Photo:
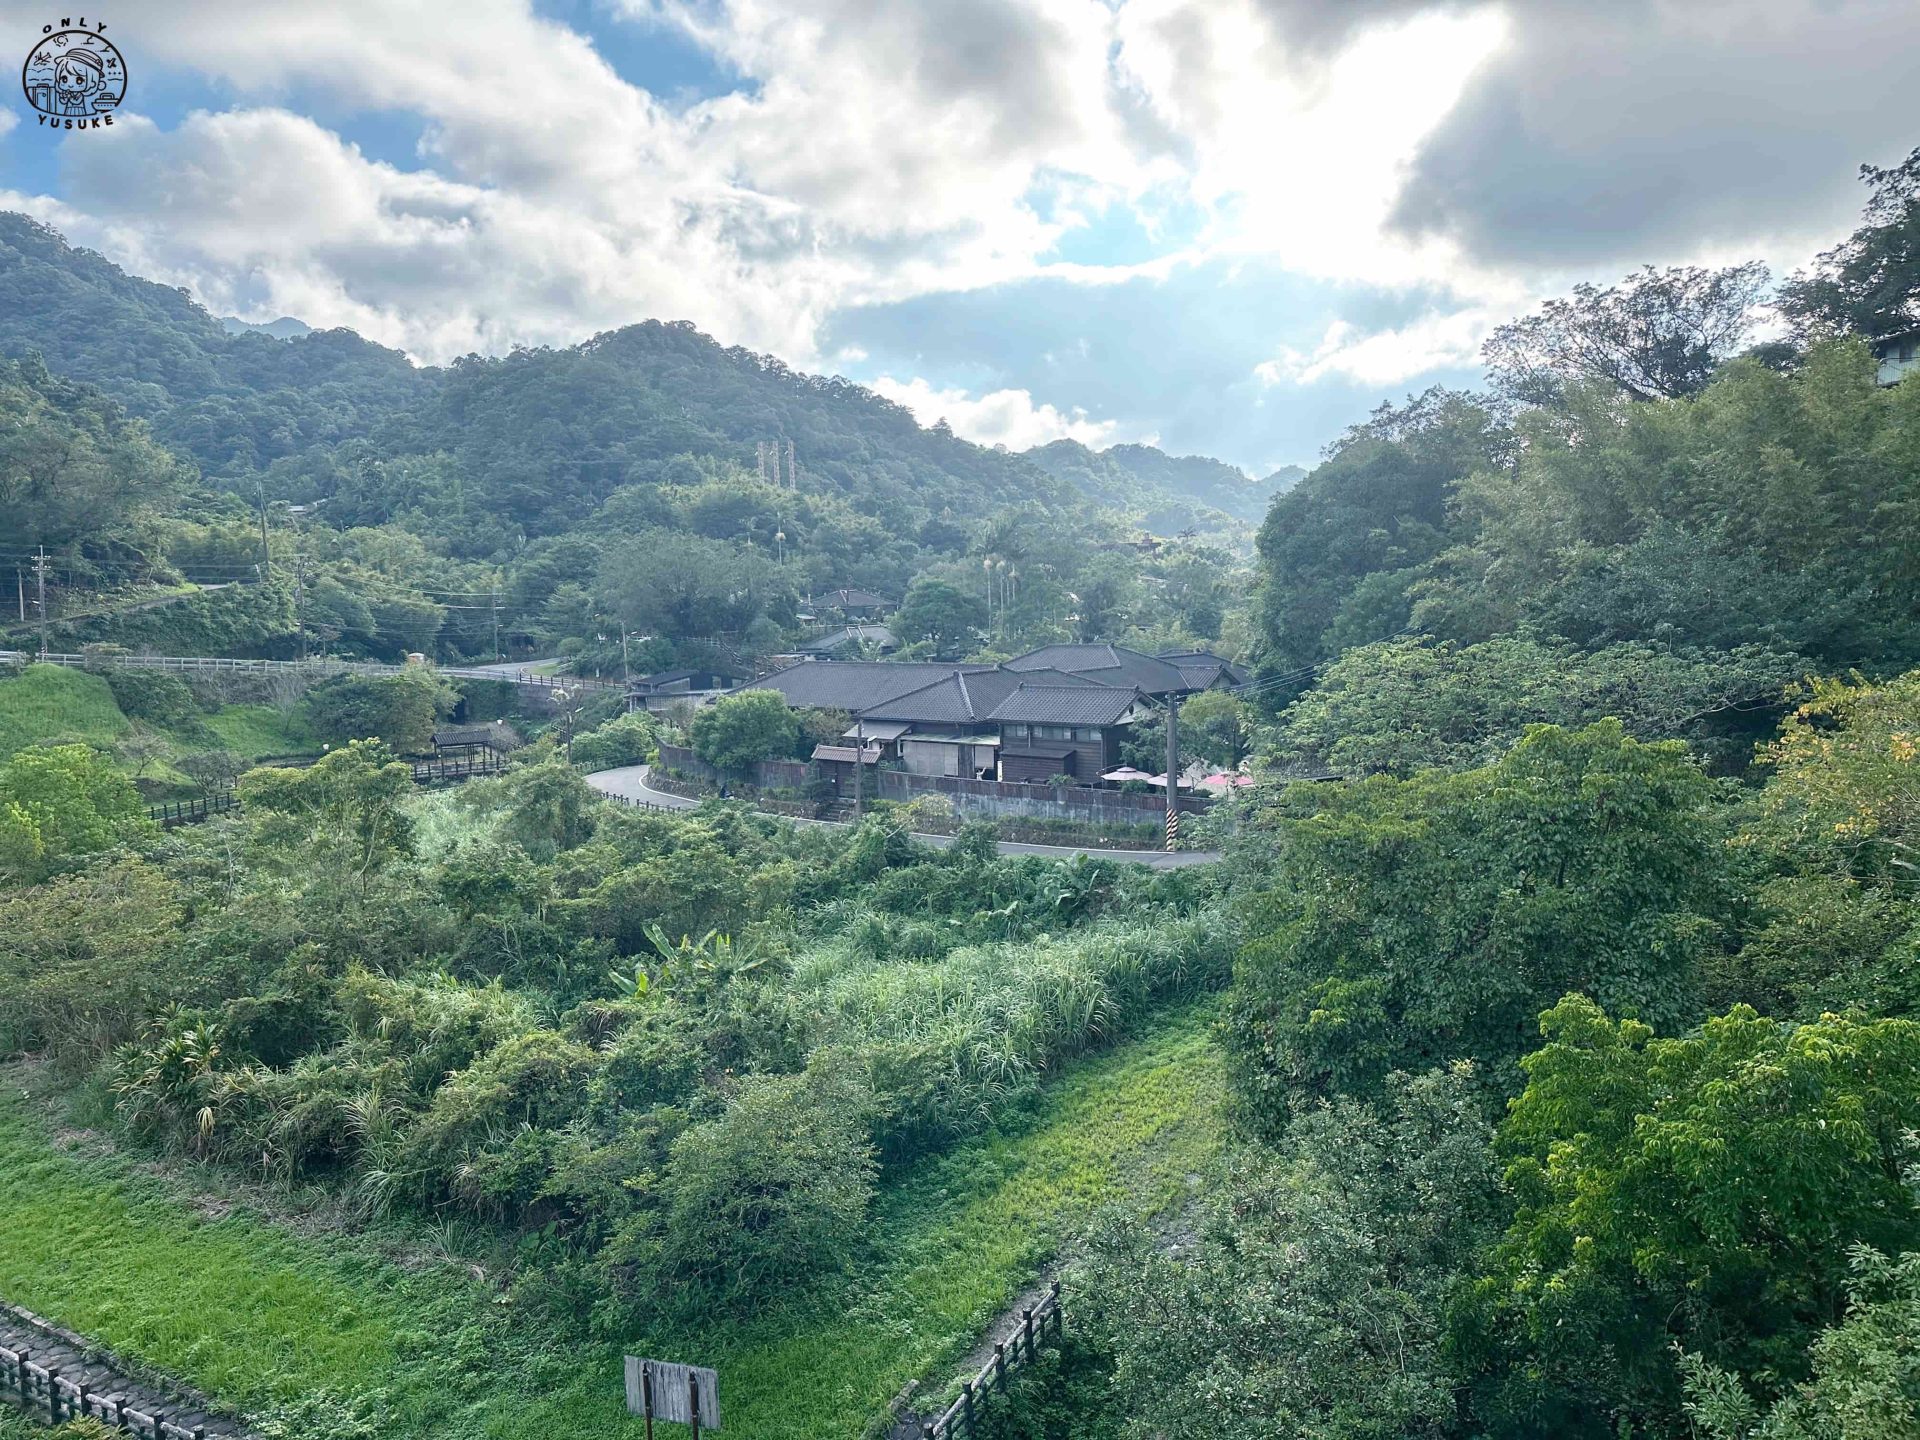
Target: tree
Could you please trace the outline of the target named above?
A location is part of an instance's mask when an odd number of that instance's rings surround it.
[[[1108,1398],[1128,1440],[1193,1440],[1227,1434],[1245,1440],[1383,1440],[1435,1440],[1455,1432],[1456,1387],[1443,1317],[1457,1272],[1498,1229],[1496,1174],[1488,1126],[1463,1075],[1436,1072],[1416,1079],[1396,1075],[1379,1107],[1346,1101],[1305,1116],[1275,1155],[1256,1149],[1205,1206],[1197,1231],[1174,1248],[1148,1225],[1115,1219],[1099,1225],[1072,1277],[1074,1325],[1113,1361]]]
[[[1309,687],[1313,666],[1347,646],[1380,639],[1406,629],[1410,604],[1408,587],[1449,543],[1448,499],[1455,486],[1475,472],[1504,469],[1511,463],[1512,435],[1478,398],[1436,387],[1400,406],[1382,406],[1367,422],[1350,428],[1324,464],[1274,503],[1257,537],[1260,580],[1256,603],[1261,636],[1259,667],[1269,702],[1283,702]]]
[[[1691,267],[1657,270],[1649,266],[1604,291],[1589,283],[1576,286],[1571,298],[1551,300],[1532,315],[1496,328],[1482,349],[1494,390],[1513,400],[1531,405],[1555,403],[1569,386],[1593,381],[1610,386],[1637,400],[1674,399],[1698,394],[1721,362],[1736,352],[1751,329],[1768,282],[1767,268],[1758,261],[1720,270]]]
[[[1821,254],[1811,272],[1797,272],[1781,287],[1780,306],[1808,338],[1855,334],[1871,342],[1898,336],[1920,328],[1920,147],[1895,167],[1860,166],[1860,178],[1872,188],[1863,223],[1845,242]]]
[[[1845,1321],[1821,1334],[1810,1349],[1813,1377],[1776,1402],[1764,1415],[1737,1376],[1693,1353],[1681,1356],[1688,1418],[1699,1426],[1706,1440],[1902,1440],[1920,1432],[1920,1349],[1913,1340],[1920,1332],[1920,1253],[1909,1252],[1892,1259],[1868,1247],[1857,1247],[1848,1255],[1854,1271]]]
[[[1250,748],[1252,716],[1248,706],[1238,697],[1224,690],[1211,690],[1194,695],[1182,703],[1180,709],[1180,739],[1183,755],[1205,760],[1208,764],[1231,770],[1247,757]]]
[[[1724,865],[1708,805],[1711,785],[1676,741],[1645,745],[1627,738],[1614,720],[1576,730],[1536,726],[1497,764],[1478,771],[1283,788],[1271,814],[1255,819],[1241,845],[1271,867],[1247,902],[1250,939],[1236,967],[1227,1038],[1240,1107],[1265,1134],[1283,1131],[1288,1117],[1331,1095],[1376,1093],[1388,1073],[1472,1060],[1481,1084],[1511,1094],[1541,1011],[1573,988],[1670,1026],[1691,1012],[1696,959],[1712,932]]]
[[[1682,1038],[1661,1039],[1637,1020],[1614,1020],[1584,996],[1570,995],[1541,1018],[1545,1045],[1523,1062],[1528,1082],[1499,1130],[1516,1217],[1462,1314],[1462,1350],[1481,1357],[1475,1409],[1494,1435],[1687,1436],[1676,1344],[1770,1395],[1806,1375],[1809,1343],[1844,1315],[1849,1290],[1848,1247],[1911,1251],[1920,1237],[1920,1198],[1904,1179],[1917,1155],[1911,1119],[1920,1103],[1920,1023],[1833,1015],[1794,1027],[1738,1006]]]
[[[135,788],[95,750],[83,744],[23,747],[0,767],[0,868],[13,879],[31,882],[55,871],[76,858],[145,837],[152,829]]]
[[[963,590],[948,580],[922,575],[913,581],[891,623],[894,630],[904,644],[915,644],[924,639],[930,646],[933,659],[956,659],[974,650],[986,628],[985,608],[981,595]]]
[[[215,793],[231,789],[240,776],[250,767],[244,757],[230,750],[216,749],[193,753],[177,762],[177,768],[194,780],[207,793]]]
[[[739,775],[747,774],[757,761],[791,755],[798,738],[798,722],[778,691],[751,690],[724,696],[694,714],[690,729],[693,749],[700,759],[720,770]]]
[[[328,680],[310,690],[306,703],[314,730],[336,745],[358,740],[377,739],[401,754],[419,754],[431,750],[434,726],[456,705],[458,696],[444,680],[423,667],[410,667],[392,675],[347,675]]]
[[[172,748],[164,736],[149,730],[136,730],[120,741],[117,747],[121,759],[131,765],[136,779],[144,779],[148,771],[170,753]]]
[[[403,804],[413,793],[412,771],[379,740],[354,740],[306,769],[260,768],[249,772],[239,783],[239,796],[244,811],[262,818],[254,837],[264,853],[307,873],[325,872],[364,895],[374,874],[411,851],[413,827]]]

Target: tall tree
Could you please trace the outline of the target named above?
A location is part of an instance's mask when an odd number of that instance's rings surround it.
[[[1872,342],[1920,329],[1920,148],[1916,148],[1901,164],[1891,167],[1861,166],[1860,178],[1872,188],[1861,226],[1843,243],[1821,254],[1810,272],[1797,272],[1781,287],[1780,306],[1810,338],[1843,333],[1858,335]]]
[[[1552,404],[1570,384],[1603,382],[1638,400],[1687,397],[1703,389],[1720,362],[1737,351],[1753,326],[1770,276],[1763,263],[1750,262],[1721,270],[1692,267],[1657,270],[1650,266],[1603,290],[1589,283],[1576,286],[1571,297],[1548,301],[1538,312],[1495,329],[1482,350],[1495,391],[1523,404]]]

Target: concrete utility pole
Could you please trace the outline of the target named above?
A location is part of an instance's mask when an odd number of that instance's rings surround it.
[[[500,649],[499,632],[499,616],[497,587],[490,590],[490,606],[492,626],[492,640],[496,662],[504,657]]]
[[[296,625],[299,641],[300,658],[304,663],[308,658],[308,642],[304,616],[304,574],[306,559],[303,551],[295,555],[295,587]]]
[[[39,625],[39,658],[44,661],[49,652],[48,637],[48,618],[46,596],[47,561],[43,545],[37,547],[37,553],[34,561],[37,587],[37,613]]]
[[[24,625],[27,615],[24,586],[24,571],[16,565],[17,592],[19,615],[19,621]]]
[[[270,548],[268,534],[268,517],[264,488],[262,485],[259,489],[259,509],[262,556],[260,571],[263,581],[270,578]]]
[[[1179,767],[1178,698],[1169,694],[1166,703],[1167,718],[1166,827],[1165,849],[1170,852],[1176,849],[1178,829],[1178,773]]]
[[[856,823],[861,819],[863,811],[864,724],[863,718],[856,717],[856,739],[854,763],[854,810]]]

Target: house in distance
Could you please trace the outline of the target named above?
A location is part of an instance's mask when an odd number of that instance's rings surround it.
[[[1165,703],[1203,690],[1244,683],[1245,671],[1220,657],[1192,651],[1162,658],[1112,644],[1051,645],[998,664],[941,664],[874,661],[799,661],[736,688],[776,691],[795,709],[842,711],[851,719],[840,744],[822,744],[812,758],[825,767],[889,763],[912,774],[1040,783],[1064,777],[1075,785],[1100,785],[1102,775],[1120,764],[1120,751],[1133,727]]]

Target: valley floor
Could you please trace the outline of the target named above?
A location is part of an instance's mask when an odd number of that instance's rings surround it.
[[[135,1162],[87,1133],[64,1132],[16,1080],[0,1096],[0,1294],[262,1418],[268,1433],[322,1440],[640,1434],[622,1410],[620,1349],[718,1366],[727,1434],[741,1440],[835,1440],[860,1436],[908,1381],[923,1378],[935,1390],[1080,1221],[1108,1202],[1159,1215],[1180,1209],[1208,1174],[1219,1147],[1219,1067],[1209,1036],[1209,1005],[1164,1020],[1155,1032],[1080,1063],[1047,1090],[1025,1122],[962,1147],[879,1196],[869,1251],[843,1289],[707,1332],[633,1335],[625,1346],[581,1342],[515,1316],[505,1294],[448,1258],[423,1263],[418,1250],[264,1219],[192,1178]]]

